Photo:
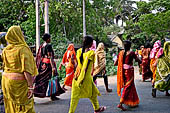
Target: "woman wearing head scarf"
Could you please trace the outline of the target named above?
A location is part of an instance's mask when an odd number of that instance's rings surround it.
[[[164,52],[163,56],[158,59],[157,67],[156,71],[155,84],[154,83],[155,92],[152,93],[155,93],[154,95],[156,98],[156,88],[157,89],[161,91],[166,91],[166,96],[170,96],[170,93],[169,95],[168,90],[170,90],[170,42],[165,42],[164,45],[163,52]]]
[[[33,76],[37,75],[38,73],[34,59],[34,58],[31,51],[26,43],[24,39],[24,36],[19,26],[13,26],[9,28],[5,38],[8,42],[8,46],[3,50],[2,57],[3,61],[4,71],[2,79],[2,88],[4,96],[4,100],[5,110],[6,113],[35,113],[34,109],[33,92],[34,87],[33,84],[33,79],[32,81]]]
[[[161,41],[158,40],[154,43],[153,48],[151,51],[150,56],[151,61],[150,62],[150,68],[153,74],[153,78],[152,83],[154,88],[155,76],[156,78],[156,67],[158,59],[163,53],[163,48],[161,48]]]
[[[134,74],[133,59],[134,59],[140,63],[141,63],[140,59],[136,56],[135,52],[131,51],[130,52],[131,42],[129,41],[124,41],[124,50],[120,51],[119,55],[118,53],[118,58],[114,65],[117,65],[118,63],[117,78],[117,90],[118,96],[121,96],[120,101],[120,102],[117,107],[124,111],[127,110],[121,105],[124,104],[125,104],[132,107],[136,106],[140,103],[139,102],[138,94],[137,94],[134,82]],[[121,90],[123,87],[122,96],[121,94]]]
[[[66,52],[65,53],[63,57],[62,62],[59,67],[59,70],[61,70],[61,67],[62,65],[65,66],[66,70],[66,77],[64,81],[63,89],[67,90],[65,88],[65,86],[69,86],[72,87],[72,82],[74,75],[74,71],[77,65],[76,54],[74,49],[74,45],[73,44],[69,44],[69,45]]]
[[[108,92],[112,92],[112,89],[109,89],[108,86],[108,78],[106,74],[105,75],[106,71],[106,54],[104,50],[104,44],[103,43],[99,43],[99,44],[96,50],[95,55],[94,72],[93,70],[93,80],[94,82],[97,78],[98,77],[103,77],[104,79],[104,81],[107,93]]]
[[[50,44],[51,40],[51,38],[50,34],[45,33],[42,38],[43,38],[44,42],[45,43],[41,44],[37,53],[36,59],[36,63],[38,68],[39,73],[38,76],[37,75],[34,82],[35,82],[34,96],[43,98],[44,97],[49,96],[47,95],[46,94],[47,90],[49,81],[50,80],[52,76],[57,76],[58,73],[57,72],[56,65],[54,61],[54,52],[52,48],[52,45]],[[59,81],[57,78],[57,86],[56,90],[57,90],[55,94],[51,95],[51,100],[57,100],[59,99],[55,96],[58,96],[63,93],[65,92],[60,86]]]
[[[91,47],[90,46],[90,50],[96,51],[96,42],[97,41],[93,40],[93,43]]]
[[[94,110],[95,112],[93,113],[99,113],[105,110],[107,108],[105,107],[100,107],[99,104],[97,97],[100,93],[98,89],[96,87],[92,79],[92,75],[91,74],[94,62],[94,51],[89,49],[92,46],[93,40],[92,36],[85,36],[84,39],[83,43],[83,47],[78,50],[77,52],[77,56],[78,66],[77,66],[72,85],[72,90],[70,106],[69,113],[74,113],[75,111],[80,98],[89,98],[93,105]]]

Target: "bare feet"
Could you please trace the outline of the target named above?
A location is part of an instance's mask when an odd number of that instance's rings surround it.
[[[106,111],[106,106],[101,106],[97,111],[96,109],[94,113],[100,113],[104,111],[105,109]]]
[[[128,110],[121,105],[121,104],[118,104],[117,107],[123,111],[124,111]]]

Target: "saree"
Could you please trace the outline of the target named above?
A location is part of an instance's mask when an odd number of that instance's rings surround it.
[[[14,26],[10,27],[5,38],[9,44],[3,51],[2,57],[4,66],[4,73],[8,73],[10,75],[11,73],[15,73],[18,76],[24,77],[24,72],[28,72],[29,73],[33,76],[37,75],[38,73],[34,59],[34,58],[31,51],[25,41],[20,27],[18,26]],[[33,98],[29,99],[28,98],[27,96],[28,92],[28,87],[27,82],[24,78],[24,80],[14,80],[7,77],[3,74],[2,79],[2,87],[4,98],[5,112],[8,113],[35,113],[34,108],[34,102]]]
[[[150,69],[150,58],[149,60],[150,49],[148,48],[144,48],[142,52],[142,77],[143,81],[144,81],[152,77],[152,73]]]
[[[170,47],[170,42],[165,42],[164,47],[164,56],[162,56],[162,57],[158,59],[157,68],[156,72],[155,85],[154,87],[159,90],[162,91],[170,90],[170,51],[169,53]]]
[[[152,76],[154,81],[155,81],[156,75],[156,67],[153,66],[153,65],[156,61],[157,59],[156,58],[152,58],[150,62],[150,70],[152,71],[153,75]]]
[[[121,96],[120,101],[120,103],[128,105],[134,107],[132,106],[137,106],[139,104],[139,100],[135,86],[134,81],[134,69],[131,62],[131,64],[128,64],[123,64],[123,59],[124,51],[121,51],[119,54],[118,59],[118,63],[117,80],[117,90],[118,96]],[[135,53],[133,53],[131,52],[130,54],[126,56],[125,63],[126,63],[127,58],[128,59],[130,58],[134,58]],[[123,87],[122,96],[121,94],[121,90]]]
[[[64,81],[64,85],[72,87],[70,86],[72,86],[72,82],[74,75],[75,66],[76,58],[76,54],[74,49],[74,45],[73,44],[69,44],[69,45],[66,52],[65,53],[62,60],[62,64],[64,64],[66,69],[66,76]],[[74,61],[75,62],[72,62],[72,58]]]
[[[161,41],[158,40],[154,43],[153,48],[150,54],[150,60],[151,58],[150,67],[151,72],[152,70],[153,76],[153,81],[155,81],[156,73],[156,66],[153,66],[154,63],[155,65],[155,63],[159,57],[163,54],[163,48],[161,48]]]
[[[94,67],[93,76],[97,75],[98,74],[106,67],[106,55],[104,49],[104,44],[103,43],[99,43],[99,44],[96,50],[95,55],[95,60]],[[104,73],[102,73],[100,74],[104,75]]]
[[[37,65],[39,74],[36,77],[34,81],[35,85],[34,92],[34,96],[37,97],[43,98],[46,97],[46,93],[48,86],[49,80],[51,79],[52,75],[52,71],[51,62],[49,58],[47,58],[45,57],[49,55],[46,53],[51,52],[53,57],[54,55],[54,53],[51,45],[46,43],[43,43],[40,47],[38,52],[37,53],[36,63]],[[58,96],[63,93],[64,93],[64,91],[61,87],[59,83],[59,80],[57,80],[57,86],[56,91],[57,89],[56,93],[52,96]],[[57,72],[56,70],[53,76],[57,76]]]

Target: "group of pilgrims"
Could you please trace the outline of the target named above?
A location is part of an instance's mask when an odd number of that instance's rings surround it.
[[[54,59],[54,52],[51,43],[51,38],[50,34],[45,33],[42,37],[44,41],[40,46],[36,56],[36,61],[29,47],[24,40],[24,36],[21,30],[20,26],[13,26],[9,28],[5,38],[8,43],[7,47],[5,47],[2,53],[3,67],[2,86],[4,103],[5,109],[5,113],[35,113],[34,106],[34,97],[38,97],[42,98],[47,97],[46,93],[48,86],[49,80],[54,76],[58,76],[57,68],[61,69],[62,66],[64,66],[66,70],[66,75],[63,86],[60,86],[59,79],[57,82],[56,94],[50,95],[52,101],[60,99],[56,97],[66,92],[67,90],[65,86],[69,86],[71,89],[71,99],[70,104],[69,113],[74,113],[80,98],[89,98],[92,104],[94,109],[94,113],[98,113],[102,112],[106,110],[106,106],[100,106],[97,97],[101,95],[97,87],[96,86],[97,82],[96,81],[97,77],[103,77],[105,85],[106,92],[113,92],[108,86],[108,78],[106,74],[106,56],[104,44],[101,41],[96,48],[96,42],[91,35],[87,35],[83,37],[83,43],[81,48],[75,51],[74,44],[69,44],[67,49],[63,56],[62,61],[58,67],[56,67],[56,63]],[[146,43],[144,47],[142,47],[140,52],[135,52],[131,51],[131,42],[126,40],[127,41],[123,41],[124,47],[118,54],[113,66],[118,66],[117,71],[117,93],[120,98],[120,102],[117,106],[120,110],[126,111],[127,109],[122,105],[124,104],[129,106],[134,107],[138,106],[139,102],[139,98],[135,87],[134,80],[134,71],[133,62],[134,58],[138,63],[142,70],[142,81],[144,81],[151,78],[153,88],[152,91],[152,96],[156,98],[156,90],[166,91],[166,96],[170,96],[168,92],[170,88],[170,41],[165,41],[163,49],[161,46],[161,41],[156,41],[152,47],[149,43]]]

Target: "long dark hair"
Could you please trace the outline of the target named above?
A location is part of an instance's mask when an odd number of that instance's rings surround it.
[[[131,47],[131,42],[127,40],[125,41],[124,42],[124,50],[125,50],[123,58],[123,63],[125,63],[125,59],[127,51],[129,51]]]
[[[152,48],[152,46],[149,41],[147,41],[144,46],[144,48]]]
[[[50,38],[51,38],[50,34],[46,33],[45,33],[42,38],[45,42],[46,41]]]
[[[82,65],[83,59],[83,53],[84,53],[86,48],[90,48],[92,45],[93,41],[93,37],[90,35],[86,35],[83,39],[82,52],[80,57],[80,61]]]

